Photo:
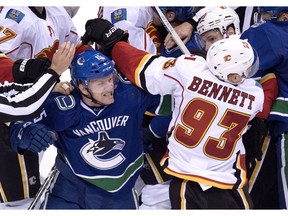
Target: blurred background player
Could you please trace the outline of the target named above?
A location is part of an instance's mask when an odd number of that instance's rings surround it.
[[[192,18],[191,17],[187,19],[179,25],[174,28],[174,29],[179,36],[182,40],[185,45],[190,39],[192,35],[192,33],[196,31],[198,21],[204,14],[210,11],[216,7],[214,6],[204,6],[206,7],[201,6],[199,7],[193,7]],[[167,34],[164,41],[164,45],[165,45],[168,50],[174,46],[175,46],[175,42],[172,37],[171,34]]]
[[[219,6],[221,7],[216,7],[210,11],[206,13],[199,19],[197,27],[197,31],[201,36],[205,44],[205,50],[207,51],[212,44],[217,41],[221,39],[236,35],[237,36],[234,36],[239,38],[241,33],[240,31],[239,22],[239,18],[237,14],[232,8],[225,6]]]
[[[180,25],[186,20],[188,19],[192,19],[193,11],[193,7],[167,7],[161,6],[159,7],[170,23],[173,28],[175,28]],[[187,48],[190,52],[197,50],[198,53],[199,51],[200,50],[204,50],[204,45],[203,41],[201,37],[197,31],[193,31],[190,40],[185,44]],[[167,48],[164,43],[161,49],[161,55],[167,57],[177,57],[183,54],[177,44],[173,47],[171,48]],[[161,34],[165,37],[169,33],[163,25],[161,19],[158,14],[156,10],[154,9],[153,17],[153,21],[156,26],[161,28],[164,33]]]
[[[262,162],[257,164],[260,169],[255,170],[252,176],[255,181],[252,186],[250,192],[255,204],[255,208],[264,209],[287,209],[288,204],[287,175],[287,150],[287,133],[288,129],[287,108],[287,79],[287,72],[288,66],[287,62],[288,51],[287,47],[288,43],[287,41],[288,23],[285,18],[288,13],[288,7],[259,7],[261,21],[242,33],[241,38],[247,39],[256,50],[259,56],[259,71],[256,76],[261,77],[268,73],[274,73],[277,78],[279,89],[276,93],[276,99],[273,104],[271,110],[268,120],[268,127],[269,135],[267,140],[263,144],[262,148],[263,154]]]
[[[108,20],[116,26],[127,31],[131,36],[129,39],[129,43],[135,47],[153,54],[159,54],[162,43],[162,38],[154,24],[152,19],[153,15],[152,7],[134,7],[120,6],[116,7],[110,6],[104,6],[106,7],[101,6],[98,10],[98,18],[102,18]]]

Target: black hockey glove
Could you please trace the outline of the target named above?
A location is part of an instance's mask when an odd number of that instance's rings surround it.
[[[85,45],[89,44],[89,42],[95,42],[100,45],[103,50],[104,50],[105,54],[109,56],[111,55],[111,51],[114,45],[119,41],[127,41],[128,39],[129,34],[121,29],[120,29],[107,20],[99,18],[95,18],[97,19],[88,20],[86,23],[85,28],[85,33],[82,37],[82,43]]]
[[[44,73],[45,73],[50,66],[51,65],[51,61],[47,58],[41,57],[43,58],[31,59],[20,59],[14,62],[13,68],[12,71],[14,79],[15,82],[18,83],[22,84],[27,83],[32,83]]]
[[[265,137],[267,133],[266,122],[266,121],[260,118],[255,117],[255,118],[250,121],[248,125],[250,127],[243,136],[243,142],[246,152],[246,167],[249,174],[249,169],[254,169],[256,162],[261,160],[262,154],[262,145]]]

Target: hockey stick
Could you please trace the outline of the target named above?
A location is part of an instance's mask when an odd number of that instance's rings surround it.
[[[32,210],[35,209],[36,204],[38,203],[40,199],[44,192],[48,190],[50,187],[51,183],[55,177],[58,171],[55,164],[54,164],[50,172],[41,186],[37,192],[33,200],[28,208],[28,210]],[[58,140],[58,136],[56,132],[52,131],[49,131],[51,137],[53,141],[57,141]],[[64,85],[63,88],[65,88]]]
[[[51,170],[48,176],[43,183],[39,189],[33,200],[28,208],[28,210],[32,210],[34,209],[36,205],[39,201],[44,192],[48,190],[51,184],[51,183],[55,177],[58,171],[56,168],[55,164],[51,169]]]
[[[155,6],[155,8],[163,24],[167,30],[171,35],[176,44],[177,44],[183,53],[184,54],[191,54],[184,43],[176,32],[167,19],[161,10],[158,6]]]

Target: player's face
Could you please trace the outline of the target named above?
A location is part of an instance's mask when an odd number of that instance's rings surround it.
[[[281,12],[278,18],[276,19],[279,21],[288,21],[288,13],[284,12]]]
[[[233,27],[231,26],[227,28],[227,33],[226,33],[228,37],[231,35],[235,35],[236,33]]]
[[[99,79],[90,80],[89,83],[89,89],[91,93],[93,98],[103,104],[108,105],[114,103],[114,91],[115,87],[114,82],[114,78],[113,74],[109,75],[109,76]]]
[[[271,20],[272,19],[272,15],[268,12],[264,12],[261,14],[262,20]]]
[[[214,43],[224,38],[223,37],[223,36],[219,31],[215,30],[210,30],[206,32],[201,35],[202,38],[205,44],[205,50],[207,51],[213,43]]]

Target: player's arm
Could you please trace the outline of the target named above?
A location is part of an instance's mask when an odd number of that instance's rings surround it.
[[[118,28],[111,23],[109,21],[97,18],[98,19],[88,20],[85,27],[86,31],[82,39],[84,43],[95,42],[101,46],[107,56],[111,56],[120,70],[133,83],[139,87],[153,94],[170,95],[175,85],[175,79],[168,78],[168,76],[165,76],[165,72],[169,72],[176,64],[177,59],[173,58],[166,58],[151,54],[127,44],[128,34],[124,31]],[[163,78],[167,82],[171,82],[171,85],[168,84],[165,86],[158,84],[163,82]],[[172,75],[177,75],[177,72]],[[157,69],[157,75],[155,73]]]
[[[57,52],[54,54],[51,66],[31,87],[28,85],[29,89],[23,92],[20,91],[28,87],[27,85],[23,85],[12,83],[1,85],[0,90],[0,110],[0,121],[5,122],[16,121],[20,120],[29,119],[36,117],[40,114],[44,103],[49,94],[52,90],[55,85],[59,80],[59,76],[68,68],[71,62],[75,52],[75,46],[69,42],[67,43],[63,43]],[[15,92],[22,92],[20,93],[15,95]]]
[[[174,28],[175,31],[179,36],[182,40],[185,45],[190,39],[192,35],[193,29],[196,29],[197,23],[192,18],[188,20],[179,25]],[[171,34],[167,34],[167,35],[164,41],[164,44],[167,49],[171,49],[175,44],[175,42],[172,37]]]
[[[262,86],[264,93],[264,103],[262,112],[260,112],[255,116],[261,118],[266,120],[268,117],[273,103],[276,99],[278,94],[278,84],[277,79],[274,73],[269,73],[261,78],[260,83]]]
[[[204,7],[199,7],[194,11],[198,11],[194,14],[194,16],[186,20],[181,24],[177,26],[174,28],[176,32],[185,44],[189,41],[192,35],[193,31],[195,31],[197,28],[198,21],[204,14],[208,12],[214,8],[214,6],[208,6]],[[171,34],[168,34],[165,39],[164,44],[165,45],[167,49],[171,49],[175,44],[175,43],[172,37],[171,38]]]
[[[243,143],[245,147],[246,153],[246,160],[248,163],[247,169],[254,169],[255,164],[257,160],[261,160],[262,154],[262,147],[264,139],[267,133],[266,121],[269,115],[271,108],[272,104],[275,100],[278,94],[278,83],[275,74],[269,73],[261,78],[260,83],[262,86],[264,93],[264,102],[262,111],[257,114],[254,119],[250,121],[248,126],[249,128],[243,136]]]
[[[0,83],[3,83],[4,81],[13,82],[14,80],[12,73],[12,69],[13,65],[14,62],[4,54],[0,52]]]
[[[75,55],[76,54],[78,54],[84,52],[86,50],[91,50],[94,48],[90,45],[84,45],[81,41],[76,47]]]

